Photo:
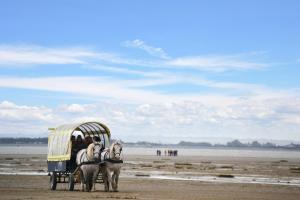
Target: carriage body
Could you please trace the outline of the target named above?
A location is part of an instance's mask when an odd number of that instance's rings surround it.
[[[58,127],[53,129],[49,129],[50,133],[48,139],[48,151],[47,160],[48,170],[50,177],[50,189],[55,190],[57,183],[69,183],[69,190],[74,190],[74,183],[78,181],[77,175],[78,167],[76,163],[76,155],[74,152],[74,145],[71,139],[74,134],[78,135],[79,134],[85,138],[95,136],[99,136],[104,145],[105,148],[108,148],[110,144],[110,131],[107,126],[102,123],[98,122],[87,122],[83,123],[71,124],[62,125]],[[101,174],[99,174],[98,182],[102,182]]]

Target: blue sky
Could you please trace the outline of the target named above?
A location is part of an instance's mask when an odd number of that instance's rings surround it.
[[[110,126],[115,136],[127,141],[148,140],[159,142],[187,140],[199,140],[223,141],[227,138],[283,140],[300,141],[300,97],[299,93],[300,55],[300,18],[299,1],[110,1],[1,1],[0,14],[0,136],[46,136],[47,127],[69,122],[89,120],[102,120]]]

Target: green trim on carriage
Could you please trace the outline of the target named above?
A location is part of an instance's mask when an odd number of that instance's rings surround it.
[[[70,160],[71,156],[72,143],[70,139],[74,131],[81,131],[84,136],[84,137],[88,135],[92,136],[96,134],[99,135],[103,134],[108,136],[109,140],[111,135],[110,131],[107,126],[100,122],[83,122],[85,123],[68,124],[62,125],[56,128],[53,128],[49,129],[50,133],[49,137],[48,138],[48,151],[47,160],[50,161],[61,161]]]

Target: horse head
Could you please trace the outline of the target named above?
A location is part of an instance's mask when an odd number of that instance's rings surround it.
[[[123,145],[118,141],[115,141],[111,146],[110,150],[110,154],[112,159],[120,160],[121,158],[122,149]]]

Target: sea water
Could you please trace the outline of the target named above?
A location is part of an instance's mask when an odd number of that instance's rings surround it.
[[[219,148],[185,148],[181,147],[175,149],[179,151],[178,152],[178,156],[210,156],[215,157],[213,156],[222,157],[242,157],[265,158],[277,158],[284,159],[293,158],[300,159],[300,151],[296,151],[279,149],[272,150],[266,149],[241,149]],[[27,145],[23,144],[17,145],[6,145],[0,144],[0,154],[19,154],[36,155],[40,155],[47,154],[47,145]],[[160,147],[128,147],[124,146],[123,151],[124,155],[156,155],[156,152],[158,149],[162,151],[162,155],[164,155],[164,151],[169,149],[167,148],[163,147],[159,148]],[[174,149],[174,147],[170,148],[170,149]]]

